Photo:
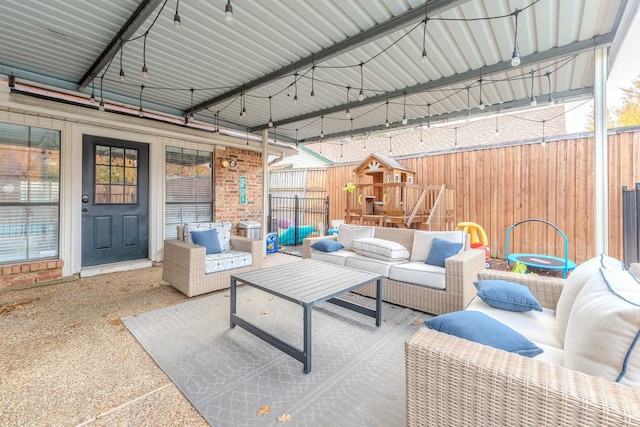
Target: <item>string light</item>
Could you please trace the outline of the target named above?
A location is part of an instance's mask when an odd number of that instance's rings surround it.
[[[353,138],[353,118],[350,119],[350,124],[351,128],[350,137]]]
[[[549,96],[548,101],[551,106],[555,105],[555,102],[554,98],[552,94],[551,82],[550,78],[551,72],[549,71],[548,70],[545,74],[548,80],[549,92]]]
[[[499,137],[499,128],[498,124],[499,110],[499,105],[496,109],[496,121],[495,136],[496,138]]]
[[[358,98],[359,101],[363,101],[365,98],[365,96],[363,90],[364,83],[363,76],[363,68],[364,64],[362,61],[360,64],[360,68],[361,84],[359,93]]]
[[[234,16],[233,12],[233,8],[231,2],[231,0],[228,0],[228,1],[225,7],[225,19],[227,23],[227,24],[232,25]]]
[[[241,95],[240,101],[241,99],[241,111],[240,115],[243,119],[247,116],[246,107],[246,96],[243,92]]]
[[[178,10],[179,6],[179,1],[181,0],[177,0],[176,4],[176,8],[174,18],[173,24],[175,30],[180,31],[182,27],[181,24],[181,18],[180,18]]]
[[[314,80],[315,80],[314,76],[316,67],[315,64],[312,67],[312,72],[311,85],[311,89],[310,98],[313,100],[315,96],[314,89]]]
[[[429,20],[428,15],[428,1],[425,1],[425,16],[423,30],[423,46],[421,59],[424,64],[428,61],[428,57],[426,49],[426,32],[427,24]]]
[[[349,94],[351,87],[349,86],[347,86],[347,92],[346,103],[347,105],[345,113],[345,117],[348,119],[352,118],[351,117],[351,114],[348,106],[349,102]]]
[[[427,116],[427,130],[429,130],[431,129],[430,118],[431,116],[430,111],[431,103],[428,103],[427,106],[427,111],[428,109]]]
[[[390,101],[386,100],[386,111],[385,122],[384,127],[389,129],[390,125],[388,118],[389,102]]]
[[[126,81],[126,77],[125,72],[124,72],[122,63],[123,51],[124,43],[121,42],[120,51],[120,68],[119,75],[120,81],[124,82]]]
[[[146,64],[146,45],[148,32],[147,31],[144,35],[143,44],[143,64],[141,72],[142,76],[143,79],[148,80],[149,76],[148,71]]]
[[[482,84],[483,80],[481,75],[480,74],[479,85],[479,106],[478,106],[481,111],[485,109],[485,105],[482,100]]]
[[[392,136],[390,133],[389,138],[389,154],[391,157],[392,153]]]
[[[458,126],[454,127],[454,147],[458,148],[457,147],[457,141],[458,131],[458,127],[456,127]]]
[[[185,124],[186,124],[190,121],[188,120],[193,120],[194,116],[193,112],[194,94],[195,89],[192,87],[190,88],[191,96],[191,104],[190,111],[189,115],[185,118]]]
[[[145,87],[144,84],[141,84],[140,90],[139,101],[139,109],[138,113],[139,117],[143,117],[144,115],[144,113],[142,105],[142,96],[144,88]]]
[[[105,105],[103,95],[103,82],[104,76],[103,74],[100,78],[100,98],[99,109],[100,111],[104,111],[105,109]]]
[[[409,122],[408,121],[406,113],[406,98],[407,94],[408,93],[404,92],[403,109],[403,113],[402,124],[405,125]]]
[[[465,89],[466,89],[467,93],[467,119],[469,119],[471,115],[470,104],[470,87],[468,84]]]
[[[90,101],[92,104],[96,102],[95,93],[95,75],[92,79],[92,89],[90,97]]]
[[[298,72],[294,73],[294,95],[293,102],[296,103],[297,103],[298,98],[297,96],[298,90],[297,92],[297,88]]]
[[[324,138],[324,115],[322,115],[321,118],[321,128],[320,137],[323,138]]]
[[[274,126],[273,120],[272,117],[272,97],[273,96],[269,95],[269,118],[268,127],[270,128]]]
[[[546,121],[544,118],[542,121],[542,141],[541,145],[544,147],[546,145],[545,132],[545,125]]]
[[[423,124],[421,120],[420,125],[420,143],[423,143]]]
[[[514,49],[512,54],[511,65],[515,67],[519,66],[521,62],[520,57],[520,53],[518,47],[517,41],[518,31],[518,16],[520,12],[517,8],[516,8],[512,15],[515,16],[515,26],[514,45]]]
[[[537,102],[536,98],[534,94],[534,76],[535,70],[532,68],[530,72],[531,76],[531,91],[530,106],[533,107],[537,106]]]
[[[247,146],[251,145],[249,143],[249,129],[247,126],[246,131],[246,144]]]

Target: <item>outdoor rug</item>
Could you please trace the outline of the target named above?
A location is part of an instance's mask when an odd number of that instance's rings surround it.
[[[379,328],[375,326],[375,319],[329,303],[314,308],[312,316],[312,371],[305,375],[301,363],[239,327],[229,328],[229,290],[223,292],[132,317],[122,318],[125,325],[203,417],[213,426],[279,425],[283,422],[289,425],[322,426],[405,426],[405,394],[404,343],[422,324],[428,315],[405,308],[383,303],[383,323]],[[252,288],[242,287],[238,289],[238,315],[302,349],[302,307]],[[375,301],[365,297],[350,294],[344,297],[372,307]]]

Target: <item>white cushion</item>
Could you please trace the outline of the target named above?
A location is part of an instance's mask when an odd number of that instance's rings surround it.
[[[570,274],[566,280],[556,307],[556,316],[558,324],[558,332],[560,341],[564,344],[567,326],[572,308],[575,300],[583,287],[588,280],[598,275],[599,268],[612,268],[620,271],[624,269],[623,264],[614,258],[604,255],[599,255],[577,266]]]
[[[356,256],[355,252],[342,249],[338,251],[330,252],[324,252],[315,250],[311,252],[310,258],[312,259],[342,266],[345,266],[346,259],[349,257]]]
[[[557,366],[564,367],[564,352],[562,349],[558,348],[534,341],[535,344],[542,349],[544,352],[534,357],[534,359],[540,361],[548,363]]]
[[[416,230],[414,233],[413,243],[410,260],[413,261],[419,261],[424,262],[426,259],[430,251],[432,243],[434,237],[463,244],[463,247],[460,251],[461,253],[464,248],[464,235],[463,231],[428,231]]]
[[[353,240],[352,245],[352,249],[357,253],[361,255],[383,260],[406,260],[410,255],[408,250],[399,243],[387,240],[372,237],[370,238],[364,238]]]
[[[348,250],[352,248],[352,244],[353,240],[364,238],[369,238],[374,236],[374,227],[370,226],[361,226],[357,225],[341,224],[339,227],[338,232],[337,241],[343,245]]]
[[[230,250],[230,251],[217,254],[210,254],[205,257],[205,273],[207,274],[244,267],[252,265],[252,256],[250,252],[246,252]]]
[[[390,267],[399,264],[407,262],[403,260],[387,261],[356,254],[356,255],[346,258],[345,266],[351,268],[362,270],[373,273],[383,275],[384,277],[388,277]]]
[[[492,307],[485,303],[481,298],[476,296],[469,304],[466,309],[478,311],[482,312],[502,323],[507,325],[535,343],[540,343],[560,349],[562,349],[562,344],[558,337],[557,330],[557,323],[554,310],[543,308],[542,312],[533,310],[524,312],[516,312]]]
[[[612,269],[600,269],[599,274],[586,283],[576,298],[568,323],[565,340],[565,367],[575,370],[634,387],[640,387],[640,317],[640,282],[629,272]]]
[[[430,265],[423,262],[408,262],[392,266],[389,271],[389,279],[405,282],[436,289],[444,290],[446,282],[445,275],[445,268],[437,266]]]
[[[197,231],[204,231],[216,228],[218,232],[218,240],[223,253],[231,251],[230,242],[232,223],[230,222],[207,222],[203,223],[189,223],[184,226],[184,238],[183,240],[189,243],[194,243],[190,232]]]

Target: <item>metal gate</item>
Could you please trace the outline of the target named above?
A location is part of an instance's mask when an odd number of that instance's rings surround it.
[[[622,203],[623,225],[623,241],[624,263],[628,268],[632,263],[640,263],[640,182],[635,182],[635,189],[628,190],[627,186],[622,186]]]
[[[288,197],[274,196],[269,194],[268,221],[268,233],[277,233],[279,246],[296,246],[301,244],[303,239],[311,235],[323,235],[326,233],[329,214],[329,198],[305,198],[296,196]]]

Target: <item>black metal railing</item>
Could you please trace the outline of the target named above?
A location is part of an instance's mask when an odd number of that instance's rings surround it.
[[[635,182],[635,189],[628,189],[626,185],[622,187],[622,204],[623,226],[623,241],[624,263],[628,268],[630,264],[640,262],[640,182]]]
[[[268,220],[268,233],[277,233],[278,237],[278,244],[281,246],[296,246],[301,244],[303,239],[310,234],[316,234],[323,235],[326,233],[329,214],[329,198],[305,198],[296,196],[292,197],[285,197],[269,195]]]

